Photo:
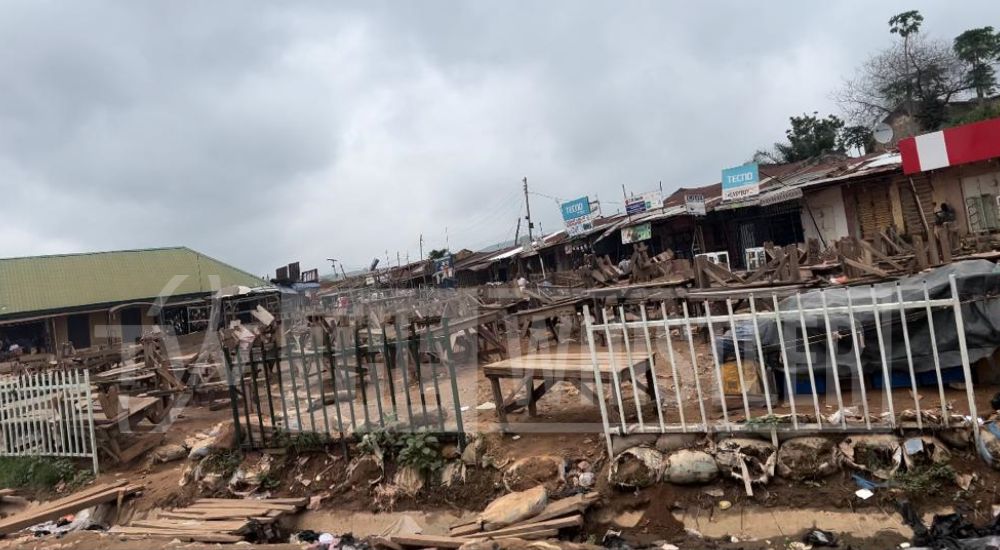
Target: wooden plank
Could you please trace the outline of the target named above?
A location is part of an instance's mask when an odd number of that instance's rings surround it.
[[[583,516],[578,513],[570,516],[512,526],[487,532],[483,534],[495,537],[506,535],[512,535],[546,529],[559,529],[575,527],[581,527],[583,524]]]
[[[884,278],[889,278],[889,273],[879,268],[845,257],[841,259],[843,262],[864,272]]]
[[[121,452],[118,457],[121,464],[126,464],[150,450],[160,445],[166,434],[164,433],[151,433],[143,436],[135,443],[130,447]]]
[[[107,532],[132,539],[145,538],[175,538],[184,542],[229,543],[236,543],[244,540],[243,536],[219,533],[207,533],[193,532],[189,533],[166,530],[143,528],[124,526],[114,526]]]
[[[496,539],[496,540],[511,539],[516,538],[526,540],[535,540],[558,537],[559,532],[557,529],[543,529],[516,534],[495,536],[491,534],[487,533],[483,540]]]
[[[45,505],[38,509],[26,511],[0,520],[0,534],[10,534],[39,523],[57,519],[65,515],[118,499],[119,493],[127,495],[138,492],[143,487],[135,485],[126,485],[125,480],[110,487],[104,486],[101,491],[91,493],[82,497],[78,495],[72,495]]]
[[[900,264],[889,257],[866,241],[860,239],[856,242],[859,245],[873,256],[883,262],[887,263],[895,269],[905,272],[905,268]]]
[[[476,539],[460,537],[439,536],[431,535],[415,535],[394,535],[390,537],[390,541],[405,546],[424,548],[441,548],[456,549],[469,542],[475,541]]]

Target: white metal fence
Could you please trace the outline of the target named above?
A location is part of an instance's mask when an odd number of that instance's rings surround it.
[[[88,371],[48,371],[0,378],[0,456],[37,456],[87,458],[92,459],[94,474],[98,474],[98,458],[94,425],[94,415]]]
[[[594,359],[595,378],[599,381],[598,350],[608,351],[613,374],[609,391],[598,390],[599,405],[609,446],[613,434],[734,431],[784,431],[885,431],[911,426],[916,428],[970,426],[978,443],[978,417],[963,308],[953,274],[931,299],[926,282],[906,289],[886,285],[814,291],[806,295],[819,305],[804,306],[802,293],[783,300],[763,289],[758,294],[714,301],[696,304],[703,311],[696,316],[683,301],[681,311],[670,316],[666,302],[602,308],[595,316],[585,307],[584,314],[589,349]],[[640,389],[645,381],[615,362],[623,353],[630,366],[647,360],[653,375],[655,400]],[[839,292],[836,303],[827,297]]]

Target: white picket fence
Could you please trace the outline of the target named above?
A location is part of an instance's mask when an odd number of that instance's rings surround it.
[[[715,301],[717,310],[724,303],[726,313],[713,315],[711,303],[703,302],[704,315],[692,315],[684,301],[681,315],[670,316],[665,303],[647,303],[631,308],[603,308],[592,315],[588,307],[584,309],[585,329],[598,380],[597,349],[608,348],[612,371],[622,371],[614,361],[624,353],[629,364],[648,360],[653,375],[655,400],[639,390],[645,381],[615,375],[608,391],[597,395],[609,448],[612,436],[641,433],[737,431],[850,432],[889,431],[906,425],[922,429],[932,416],[937,427],[969,425],[978,443],[979,433],[978,416],[961,303],[953,274],[950,279],[950,296],[931,300],[924,281],[922,297],[912,288],[907,301],[897,285],[893,295],[876,297],[875,287],[860,301],[847,294],[847,304],[827,305],[827,293],[821,290],[822,306],[803,308],[800,294],[791,299],[798,307],[781,307],[778,297],[762,289],[759,296],[748,297],[749,312],[734,313],[734,299]],[[944,377],[937,333],[943,333],[942,318],[953,319],[956,341],[948,351],[954,385],[949,389]],[[915,363],[910,333],[916,318],[929,333],[929,354],[923,341],[923,365]],[[761,343],[762,323],[770,324],[777,341],[768,347]],[[720,348],[735,359],[735,373],[724,375],[725,357],[720,357]],[[923,377],[925,398],[920,398],[917,371],[931,372],[935,374]],[[896,347],[896,369],[892,368],[894,345],[905,347],[905,362],[901,348]],[[697,339],[707,335],[707,349],[698,346]],[[863,369],[862,352],[867,352],[868,372]],[[964,401],[961,412],[954,412],[956,401]],[[649,319],[648,311],[659,311],[658,319]],[[900,388],[900,377],[906,377],[905,388]],[[960,365],[961,380],[953,379]],[[732,392],[737,375],[739,392]],[[627,320],[628,311],[640,320]]]
[[[94,423],[94,413],[88,372],[53,370],[39,373],[0,377],[0,456],[31,456],[91,458],[95,476],[99,469]]]

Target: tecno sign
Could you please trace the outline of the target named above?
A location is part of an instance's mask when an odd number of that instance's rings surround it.
[[[759,194],[759,171],[757,163],[749,163],[741,166],[725,169],[722,172],[722,200],[731,200],[740,199]]]

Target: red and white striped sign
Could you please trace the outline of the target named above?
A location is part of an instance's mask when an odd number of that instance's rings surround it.
[[[901,156],[904,174],[909,174],[995,158],[1000,158],[1000,118],[946,129],[901,140],[898,145]]]

